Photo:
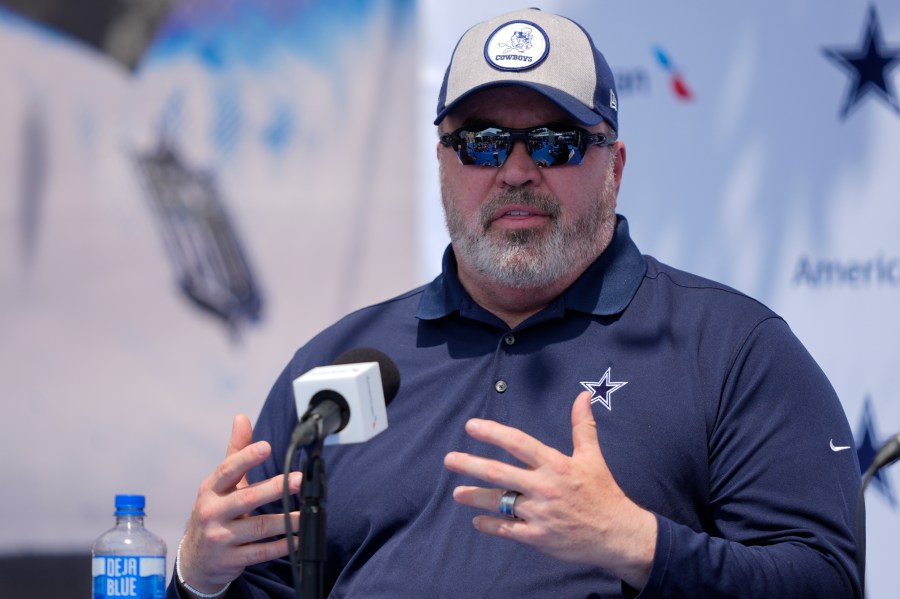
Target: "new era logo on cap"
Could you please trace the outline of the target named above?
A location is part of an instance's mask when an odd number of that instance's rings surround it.
[[[445,74],[438,101],[436,124],[440,123],[453,108],[471,94],[489,88],[514,85],[526,87],[538,92],[561,107],[579,124],[590,126],[606,121],[618,133],[617,108],[614,77],[605,59],[596,48],[586,31],[570,19],[536,9],[528,9],[505,14],[473,26],[459,40]]]

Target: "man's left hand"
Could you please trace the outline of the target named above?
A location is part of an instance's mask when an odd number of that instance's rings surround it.
[[[525,468],[469,454],[452,452],[445,457],[445,465],[450,471],[480,479],[494,488],[462,486],[454,488],[453,499],[461,504],[498,513],[502,494],[508,489],[520,493],[514,504],[515,518],[487,515],[477,515],[473,522],[478,531],[530,545],[560,560],[595,565],[615,574],[635,589],[642,589],[648,578],[656,544],[657,524],[655,516],[629,499],[615,481],[602,454],[588,392],[582,392],[575,400],[572,410],[573,455],[569,457],[517,429],[487,420],[473,419],[466,422],[466,432],[475,439],[500,447],[525,464]]]

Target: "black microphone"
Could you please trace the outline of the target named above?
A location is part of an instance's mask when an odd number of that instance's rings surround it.
[[[395,397],[400,385],[400,375],[396,365],[385,353],[372,348],[357,348],[341,354],[332,365],[314,368],[292,382],[298,415],[302,412],[304,399],[309,398],[305,411],[293,433],[291,444],[299,448],[324,439],[326,444],[343,444],[365,442],[388,427],[386,405]]]
[[[900,432],[889,439],[877,452],[868,470],[873,473],[882,468],[891,464],[900,458]]]
[[[395,364],[386,354],[371,348],[357,348],[341,354],[332,365],[313,369],[292,381],[298,416],[301,412],[304,398],[310,398],[306,409],[292,435],[285,458],[285,475],[282,502],[285,520],[285,533],[289,543],[289,555],[297,598],[318,599],[324,596],[324,567],[326,540],[326,516],[323,501],[326,495],[325,472],[322,450],[324,444],[357,443],[367,441],[387,428],[386,404],[393,400],[400,387],[400,374]],[[307,458],[301,490],[303,501],[301,508],[299,556],[294,546],[287,479],[294,450],[302,446],[307,447]]]

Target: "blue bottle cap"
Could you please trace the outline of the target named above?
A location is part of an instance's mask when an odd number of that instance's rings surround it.
[[[145,495],[116,494],[115,499],[116,510],[115,515],[144,515]]]

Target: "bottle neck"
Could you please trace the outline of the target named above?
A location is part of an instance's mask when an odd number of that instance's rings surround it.
[[[144,527],[144,515],[127,514],[129,515],[116,515],[116,527]]]

